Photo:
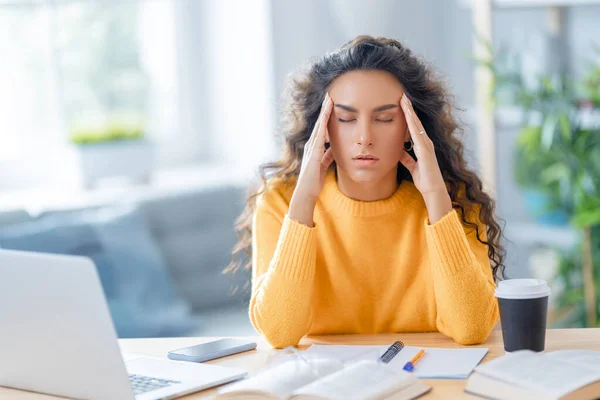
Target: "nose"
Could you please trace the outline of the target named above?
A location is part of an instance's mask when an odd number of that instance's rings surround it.
[[[372,144],[372,137],[371,128],[370,124],[366,123],[367,124],[363,123],[358,129],[358,137],[357,144],[360,146],[371,146]]]

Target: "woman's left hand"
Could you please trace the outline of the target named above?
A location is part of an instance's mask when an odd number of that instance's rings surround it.
[[[405,150],[399,161],[407,168],[411,175],[416,188],[420,191],[426,203],[429,215],[430,223],[435,223],[450,211],[452,210],[452,205],[435,153],[434,145],[432,141],[428,136],[420,120],[416,114],[410,101],[404,93],[399,104],[404,112],[417,161]]]

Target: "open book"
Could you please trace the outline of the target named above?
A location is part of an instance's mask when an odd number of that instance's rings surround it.
[[[240,381],[220,389],[216,399],[306,399],[332,400],[377,399],[411,400],[429,391],[430,387],[421,382],[413,375],[404,371],[376,361],[360,361],[345,365],[338,361],[326,359],[313,359],[308,361],[296,360],[287,361],[245,380]]]
[[[571,350],[557,351],[541,354],[526,350],[505,355],[477,367],[472,375],[468,379],[465,391],[474,394],[501,400],[508,399],[525,398],[535,400],[566,400],[595,399],[600,397],[600,351],[582,350]]]

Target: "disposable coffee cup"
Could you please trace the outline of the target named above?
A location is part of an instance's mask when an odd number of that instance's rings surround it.
[[[545,280],[531,279],[512,279],[499,282],[494,294],[498,298],[505,352],[511,352],[526,349],[538,352],[544,351],[547,317],[548,299],[551,292]]]

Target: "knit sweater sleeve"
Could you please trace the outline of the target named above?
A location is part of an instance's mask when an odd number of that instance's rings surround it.
[[[263,195],[258,201],[252,224],[252,261],[253,265],[252,280],[252,291],[249,309],[250,320],[257,331],[261,333],[272,346],[278,348],[297,345],[301,338],[308,333],[312,320],[310,301],[312,297],[316,258],[316,227],[310,228],[287,217],[288,204],[280,193],[272,191]]]
[[[494,295],[495,285],[488,255],[488,246],[477,240],[475,228],[463,226],[456,210],[453,210],[433,225],[426,224],[426,237],[431,266],[437,310],[437,318],[436,322],[438,330],[461,344],[476,344],[484,342],[499,319],[498,302]],[[485,225],[479,224],[479,229],[482,240],[486,241]]]

